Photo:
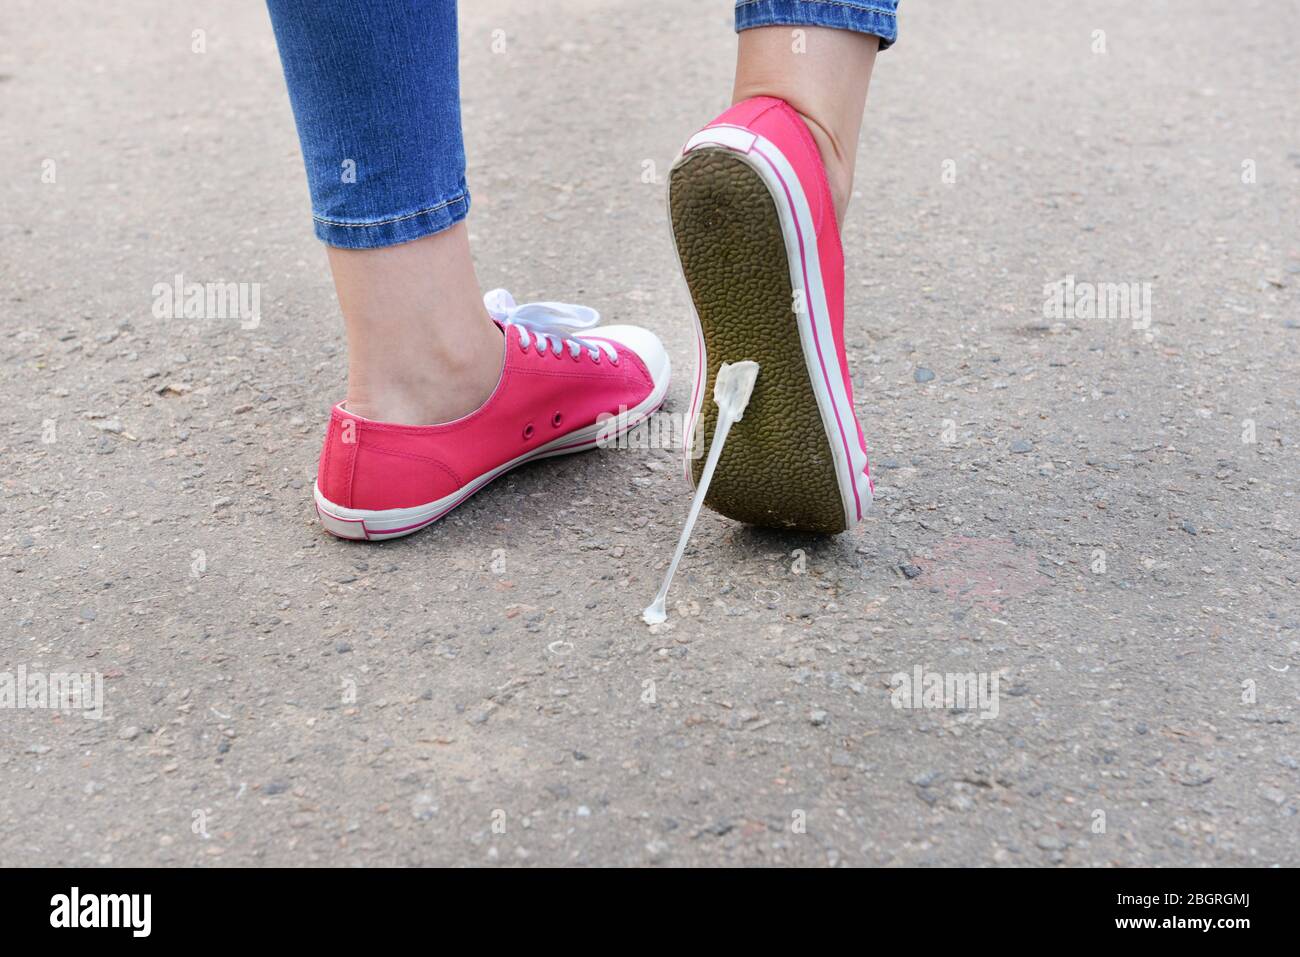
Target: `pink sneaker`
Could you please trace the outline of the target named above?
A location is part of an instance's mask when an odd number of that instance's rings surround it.
[[[595,328],[600,318],[594,309],[557,303],[517,304],[503,289],[485,295],[485,303],[504,333],[505,361],[501,378],[493,394],[477,411],[455,421],[431,426],[411,426],[373,421],[349,413],[342,403],[334,407],[322,451],[314,494],[319,518],[326,530],[341,538],[375,540],[405,536],[437,520],[501,474],[529,460],[587,450],[615,438],[652,414],[663,402],[671,373],[668,357],[656,335],[640,327],[621,325]]]
[[[759,96],[736,105],[690,139],[670,173],[669,206],[678,257],[695,306],[698,336],[698,363],[691,409],[692,430],[702,413],[703,447],[708,449],[717,415],[711,397],[716,373],[721,363],[754,360],[761,367],[749,407],[729,435],[705,501],[716,512],[753,524],[834,533],[856,525],[871,502],[873,490],[863,433],[856,417],[844,343],[844,262],[833,202],[820,152],[803,119],[783,100]],[[691,481],[697,481],[705,459],[698,457],[687,460]]]

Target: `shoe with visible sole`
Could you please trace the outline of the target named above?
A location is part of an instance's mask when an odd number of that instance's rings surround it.
[[[455,421],[425,427],[377,422],[351,414],[342,403],[334,407],[322,451],[314,493],[319,520],[327,531],[341,538],[375,541],[408,535],[436,521],[500,475],[528,461],[586,450],[610,443],[656,411],[664,400],[670,376],[669,358],[655,334],[629,324],[597,327],[599,316],[593,309],[557,303],[515,304],[509,294],[497,289],[484,299],[502,331],[506,359],[495,391],[479,409]]]
[[[832,197],[818,147],[801,116],[782,100],[760,96],[735,105],[690,139],[669,173],[669,210],[676,251],[694,305],[698,336],[697,370],[687,435],[694,435],[702,415],[702,446],[709,447],[718,414],[710,401],[718,368],[725,362],[756,361],[760,369],[748,410],[729,435],[704,504],[715,511],[748,524],[826,533],[839,533],[858,523],[874,494],[864,436],[855,414],[844,342],[844,261]],[[698,481],[704,458],[687,458],[691,482]]]

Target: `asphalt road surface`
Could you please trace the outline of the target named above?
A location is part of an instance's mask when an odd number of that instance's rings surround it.
[[[834,539],[775,534],[704,514],[670,600],[670,622],[651,631],[637,617],[656,590],[689,504],[678,452],[657,446],[611,450],[523,467],[422,534],[376,547],[336,541],[317,527],[310,496],[327,408],[342,397],[345,357],[336,300],[308,216],[306,185],[269,23],[262,5],[129,0],[92,7],[5,0],[0,45],[0,364],[0,668],[13,678],[87,673],[102,683],[102,720],[11,699],[0,711],[0,863],[6,865],[711,864],[1063,866],[1300,864],[1298,469],[1300,303],[1300,8],[1270,2],[903,2],[899,45],[878,59],[847,230],[850,361],[878,484],[877,505],[859,529]],[[511,2],[462,3],[462,61],[474,249],[483,282],[527,298],[583,302],[661,333],[678,372],[665,412],[681,416],[689,400],[694,334],[665,222],[665,173],[685,137],[727,104],[735,41],[726,0]],[[259,322],[159,316],[155,288],[176,278],[257,288]]]

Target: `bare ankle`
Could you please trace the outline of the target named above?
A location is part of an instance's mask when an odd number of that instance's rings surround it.
[[[838,142],[832,131],[807,114],[800,113],[819,149],[826,172],[835,210],[837,224],[842,227],[851,196],[855,163]]]
[[[363,418],[405,425],[433,425],[449,422],[469,414],[483,405],[495,390],[500,378],[504,354],[504,341],[497,327],[489,322],[485,328],[467,329],[463,339],[451,352],[419,342],[408,342],[405,347],[389,354],[383,362],[375,363],[369,355],[350,363],[347,408]]]
[[[447,230],[404,244],[367,250],[329,249],[329,256],[347,332],[349,359],[348,408],[367,419],[411,425],[433,425],[462,417],[480,407],[495,390],[505,355],[500,330],[485,311],[472,260],[464,222]]]
[[[816,27],[801,28],[804,44],[792,46],[790,29],[776,25],[745,30],[740,34],[733,102],[761,95],[782,99],[804,118],[820,150],[826,169],[838,220],[842,224],[852,190],[854,162],[870,78],[880,38],[850,31]]]

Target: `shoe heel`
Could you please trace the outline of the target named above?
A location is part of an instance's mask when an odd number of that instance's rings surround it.
[[[369,538],[364,521],[359,519],[353,520],[341,518],[326,511],[317,503],[317,513],[319,521],[325,530],[335,537],[350,540],[365,540]]]

